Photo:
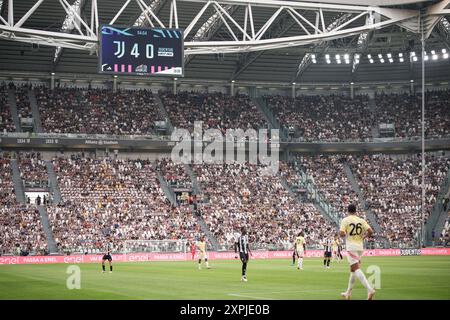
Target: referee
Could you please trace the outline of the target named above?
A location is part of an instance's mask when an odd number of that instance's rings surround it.
[[[237,254],[239,250],[239,256],[242,263],[242,276],[241,281],[247,282],[246,272],[247,268],[247,265],[249,258],[250,251],[247,232],[245,227],[241,227],[241,234],[237,239],[235,243],[235,249],[236,257],[235,257],[237,260]]]

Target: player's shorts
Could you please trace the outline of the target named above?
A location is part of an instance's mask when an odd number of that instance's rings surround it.
[[[199,259],[207,259],[208,258],[206,252],[204,252],[200,251],[199,254]]]
[[[331,258],[332,256],[332,252],[330,251],[325,251],[324,253],[324,257],[327,258]]]
[[[241,252],[240,255],[240,259],[242,262],[243,263],[247,263],[249,259],[249,255],[250,254]]]
[[[111,262],[112,260],[112,256],[110,255],[104,255],[102,259],[103,260],[107,260]]]
[[[363,251],[347,251],[347,259],[350,265],[350,266],[356,264],[356,263],[360,263],[361,257],[363,253]]]
[[[295,251],[297,256],[299,257],[303,257],[304,255],[304,250],[302,249],[297,250]]]

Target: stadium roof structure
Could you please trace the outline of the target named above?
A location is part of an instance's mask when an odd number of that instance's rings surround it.
[[[246,81],[261,81],[287,83],[340,83],[380,81],[402,81],[420,78],[421,32],[426,39],[426,76],[437,81],[449,80],[450,68],[450,0],[433,1],[399,0],[325,0],[319,1],[252,0],[0,0],[0,72],[64,73],[97,74],[98,27],[103,24],[134,26],[174,27],[184,29],[186,78]]]

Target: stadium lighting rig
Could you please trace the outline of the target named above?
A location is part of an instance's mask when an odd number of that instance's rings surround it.
[[[405,52],[400,52],[396,53],[390,52],[384,54],[382,53],[373,54],[368,52],[364,57],[361,53],[347,54],[349,53],[342,54],[334,53],[334,59],[336,64],[341,64],[345,61],[345,64],[349,64],[352,58],[355,64],[359,64],[365,56],[366,60],[371,64],[378,62],[383,64],[387,62],[392,63],[402,63],[406,62],[405,57],[409,57],[410,62],[415,62],[419,61],[419,57],[417,55],[414,51],[410,51],[409,53]],[[424,61],[436,61],[440,59],[449,59],[449,53],[446,48],[439,50],[432,49],[428,54],[425,50]],[[332,64],[333,62],[330,54],[324,54],[324,61],[328,64]],[[315,54],[310,53],[311,57],[313,57],[313,63],[317,63],[317,59]]]
[[[4,17],[0,17],[0,37],[6,40],[60,48],[67,48],[85,51],[95,54],[99,51],[99,22],[113,25],[131,11],[135,14],[137,4],[139,17],[136,24],[163,29],[181,27],[178,21],[183,21],[184,55],[209,54],[217,52],[230,53],[260,51],[298,46],[310,46],[336,39],[367,33],[396,25],[412,33],[419,34],[421,21],[425,21],[425,33],[427,38],[436,25],[444,25],[440,22],[448,13],[450,0],[443,0],[429,5],[421,10],[373,6],[278,0],[165,0],[170,10],[158,10],[160,1],[128,0],[111,12],[112,19],[106,19],[98,9],[98,3],[105,5],[106,1],[100,0],[85,1],[81,0],[71,1],[63,0],[55,1],[55,5],[62,5],[61,16],[51,17],[56,21],[64,21],[60,29],[55,31],[37,27],[30,27],[26,22],[35,14],[39,19],[43,0],[37,0],[31,8],[19,14],[13,10],[19,0],[9,0]],[[289,36],[270,32],[282,15],[288,16],[297,27],[297,31]],[[228,30],[228,35],[220,40],[206,36],[219,22]],[[340,14],[346,16],[345,22],[327,25],[326,17],[331,14]],[[194,15],[181,9],[191,3],[196,3],[198,9]],[[240,8],[236,12],[243,12],[245,19],[237,19],[236,14],[230,7]],[[261,10],[272,10],[272,14],[265,16],[255,13]],[[62,49],[56,49],[54,59],[57,60]],[[207,24],[198,23],[206,20]],[[343,59],[347,62],[352,59]]]

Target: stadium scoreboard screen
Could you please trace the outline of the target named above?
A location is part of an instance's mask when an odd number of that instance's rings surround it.
[[[100,51],[99,72],[107,74],[124,75],[165,76],[184,76],[183,34],[182,30],[176,29],[149,28],[131,27],[123,27],[108,25],[102,25],[100,35]]]

